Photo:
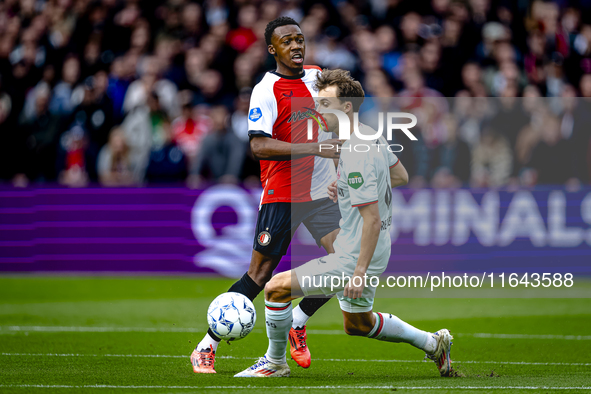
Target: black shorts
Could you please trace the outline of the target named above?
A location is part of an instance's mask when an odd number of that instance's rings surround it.
[[[285,255],[295,231],[301,223],[305,225],[319,246],[321,238],[338,228],[341,215],[337,204],[327,198],[318,200],[299,203],[280,202],[263,204],[260,209],[258,215],[253,249],[266,256],[280,257]]]

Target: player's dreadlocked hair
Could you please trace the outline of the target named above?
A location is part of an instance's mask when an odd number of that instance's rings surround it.
[[[265,31],[265,40],[267,45],[271,45],[271,39],[272,35],[276,28],[283,26],[289,25],[293,25],[300,26],[295,20],[289,17],[282,16],[275,19],[267,24]]]
[[[319,91],[331,86],[337,86],[337,97],[342,101],[351,101],[354,112],[358,112],[360,107],[364,100],[365,95],[362,87],[359,82],[352,78],[349,71],[341,69],[333,69],[335,70],[324,69],[318,76],[314,87]]]

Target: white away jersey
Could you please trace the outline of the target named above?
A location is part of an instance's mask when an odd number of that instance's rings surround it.
[[[397,165],[399,161],[395,154],[388,150],[388,144],[384,137],[370,141],[361,140],[353,133],[350,139],[343,144],[337,173],[338,199],[339,207],[342,217],[340,224],[341,229],[334,243],[335,252],[356,262],[360,254],[363,220],[358,208],[371,204],[378,204],[382,224],[378,242],[370,264],[371,270],[384,269],[388,262],[391,250],[390,228],[392,217],[391,203],[392,199],[392,190],[389,169]],[[375,134],[374,130],[365,125],[360,125],[360,131],[366,135]]]

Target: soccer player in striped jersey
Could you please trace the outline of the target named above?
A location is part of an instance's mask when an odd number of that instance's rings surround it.
[[[392,188],[408,183],[408,173],[393,152],[387,149],[387,143],[383,136],[379,136],[369,145],[353,132],[353,113],[358,111],[365,95],[360,83],[352,79],[348,71],[340,70],[324,70],[317,80],[319,113],[326,109],[337,109],[348,115],[351,127],[351,138],[342,145],[337,175],[337,199],[342,216],[341,229],[334,243],[335,253],[309,262],[293,270],[277,274],[265,286],[265,311],[267,334],[269,341],[268,352],[252,366],[234,376],[239,377],[285,377],[291,375],[285,353],[291,321],[291,301],[302,296],[330,294],[336,290],[344,320],[344,330],[348,335],[364,336],[382,341],[407,343],[424,351],[428,357],[435,361],[441,376],[450,376],[451,370],[450,350],[452,337],[447,328],[431,333],[416,328],[389,313],[373,312],[373,304],[379,276],[386,270],[391,252],[390,228],[392,216]],[[327,114],[326,120],[329,129],[333,131],[336,119],[335,114]],[[368,126],[358,125],[362,134],[375,136],[376,132]],[[363,149],[356,149],[356,145],[364,145]],[[341,279],[349,276],[350,282]]]
[[[318,124],[314,123],[312,140],[308,139],[307,120],[313,115],[316,77],[321,70],[315,66],[304,66],[305,40],[298,23],[289,17],[279,17],[266,26],[265,37],[269,53],[275,57],[277,69],[266,73],[263,79],[253,88],[248,119],[251,151],[260,161],[263,190],[257,222],[250,266],[247,273],[227,291],[242,293],[252,300],[261,292],[281,259],[286,254],[293,233],[303,222],[318,244],[329,253],[335,252],[332,245],[339,230],[340,213],[337,206],[328,198],[327,186],[336,179],[335,161],[338,157],[337,146],[343,142],[331,139],[330,133],[319,132]],[[293,322],[290,332],[291,356],[301,367],[310,367],[311,357],[306,342],[306,323],[309,317],[330,299],[331,295],[318,298],[305,298],[293,311]],[[191,355],[193,370],[197,373],[215,373],[214,364],[216,351],[220,340],[210,329]],[[335,145],[333,149],[319,149],[320,143]]]

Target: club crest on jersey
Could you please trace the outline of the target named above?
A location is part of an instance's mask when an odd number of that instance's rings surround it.
[[[364,181],[363,177],[362,177],[361,173],[357,172],[353,172],[348,175],[348,185],[354,189],[357,189],[363,185]]]
[[[252,108],[249,113],[249,119],[254,122],[258,121],[262,116],[262,112],[260,108],[258,107],[254,107],[256,108]]]
[[[262,231],[258,236],[257,238],[258,242],[261,246],[266,246],[270,243],[271,239],[271,237],[270,233],[266,231]]]

